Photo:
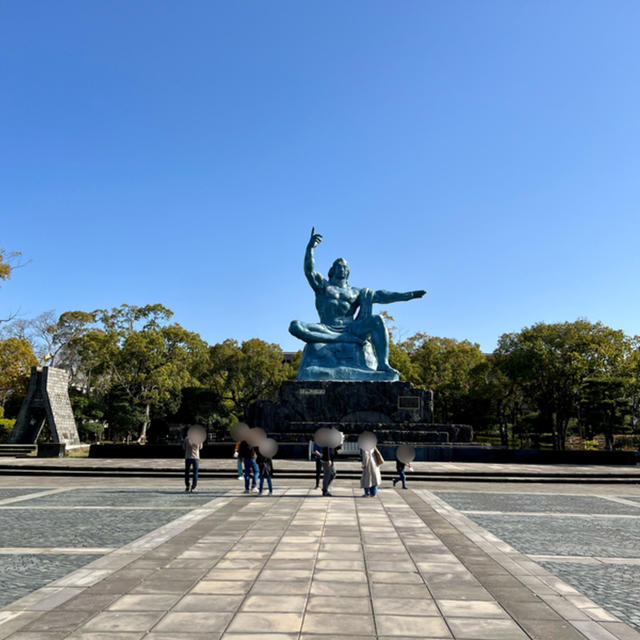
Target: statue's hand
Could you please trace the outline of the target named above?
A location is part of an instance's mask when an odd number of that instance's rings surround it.
[[[308,244],[310,248],[314,248],[320,244],[323,238],[324,237],[320,234],[315,233],[315,227],[312,227],[311,237]]]
[[[411,299],[414,299],[421,298],[426,294],[426,290],[417,290],[410,292],[411,294]]]

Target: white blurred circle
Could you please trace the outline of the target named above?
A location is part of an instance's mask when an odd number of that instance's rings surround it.
[[[330,433],[330,429],[325,427],[320,427],[322,428],[317,429],[314,435],[314,440],[317,445],[321,447],[328,446],[329,435]]]
[[[367,431],[363,431],[358,438],[358,444],[360,449],[367,451],[371,450],[375,448],[377,443],[377,438],[373,432]]]
[[[397,448],[396,452],[396,456],[399,461],[406,464],[412,462],[415,458],[416,454],[415,447],[408,445],[402,445]]]
[[[247,424],[239,422],[233,425],[230,429],[231,436],[234,441],[238,442],[246,439],[249,428]]]
[[[207,435],[206,431],[203,427],[196,425],[189,427],[187,434],[187,438],[195,444],[203,444],[206,440]]]
[[[264,430],[260,428],[250,428],[247,433],[245,439],[252,447],[259,447],[266,438],[266,434]]]
[[[274,439],[270,438],[265,438],[259,446],[259,451],[263,456],[268,457],[274,457],[277,452],[278,448],[278,444]]]
[[[330,428],[332,429],[328,429],[327,440],[327,446],[334,448],[338,447],[343,441],[344,437],[340,431],[335,428]]]

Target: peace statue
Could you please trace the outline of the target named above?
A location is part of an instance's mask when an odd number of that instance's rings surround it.
[[[339,258],[335,260],[329,271],[327,280],[314,269],[314,250],[322,240],[322,235],[316,233],[313,227],[306,249],[304,260],[304,273],[316,296],[315,303],[320,319],[320,323],[307,323],[296,320],[290,323],[289,331],[293,335],[307,343],[297,377],[300,380],[398,380],[398,372],[389,365],[389,337],[383,318],[373,313],[373,303],[385,304],[421,298],[427,292],[418,290],[403,293],[354,287],[348,283],[350,271],[346,260]]]

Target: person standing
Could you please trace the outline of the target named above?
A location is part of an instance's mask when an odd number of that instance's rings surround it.
[[[336,448],[328,446],[324,446],[322,450],[322,470],[323,474],[322,483],[322,496],[329,496],[333,495],[328,491],[329,487],[336,475],[335,463],[336,453]]]
[[[251,492],[258,493],[257,483],[259,472],[257,461],[256,462],[257,454],[255,448],[246,441],[242,440],[238,449],[239,456],[243,459],[244,472],[245,488],[244,494],[250,493],[250,484],[251,486]]]
[[[360,483],[364,491],[363,497],[369,496],[373,497],[377,495],[378,487],[381,483],[380,462],[382,456],[375,446],[372,449],[361,449],[362,474]]]
[[[188,432],[183,441],[183,447],[185,451],[185,492],[197,493],[197,489],[200,457],[200,451],[203,445],[201,441],[191,437]],[[193,480],[190,485],[190,471],[193,467]]]
[[[320,477],[322,473],[322,468],[323,448],[314,441],[313,446],[313,450],[312,455],[315,461],[315,489],[319,489]]]
[[[265,477],[268,485],[268,495],[271,496],[273,492],[272,484],[273,464],[271,457],[262,455],[258,450],[257,461],[259,472],[259,494],[262,495]]]

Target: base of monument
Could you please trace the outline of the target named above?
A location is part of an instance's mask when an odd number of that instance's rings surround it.
[[[398,381],[398,374],[394,371],[381,371],[369,369],[363,369],[348,367],[343,367],[329,368],[317,366],[309,366],[299,372],[297,379],[301,381],[337,381]]]
[[[250,426],[260,427],[270,434],[278,434],[278,441],[286,441],[286,432],[298,432],[300,423],[317,423],[372,423],[383,424],[388,428],[411,429],[410,425],[416,423],[430,423],[432,419],[433,397],[430,391],[417,388],[407,381],[343,381],[327,380],[303,381],[283,381],[276,402],[260,401],[250,407],[246,416]]]

